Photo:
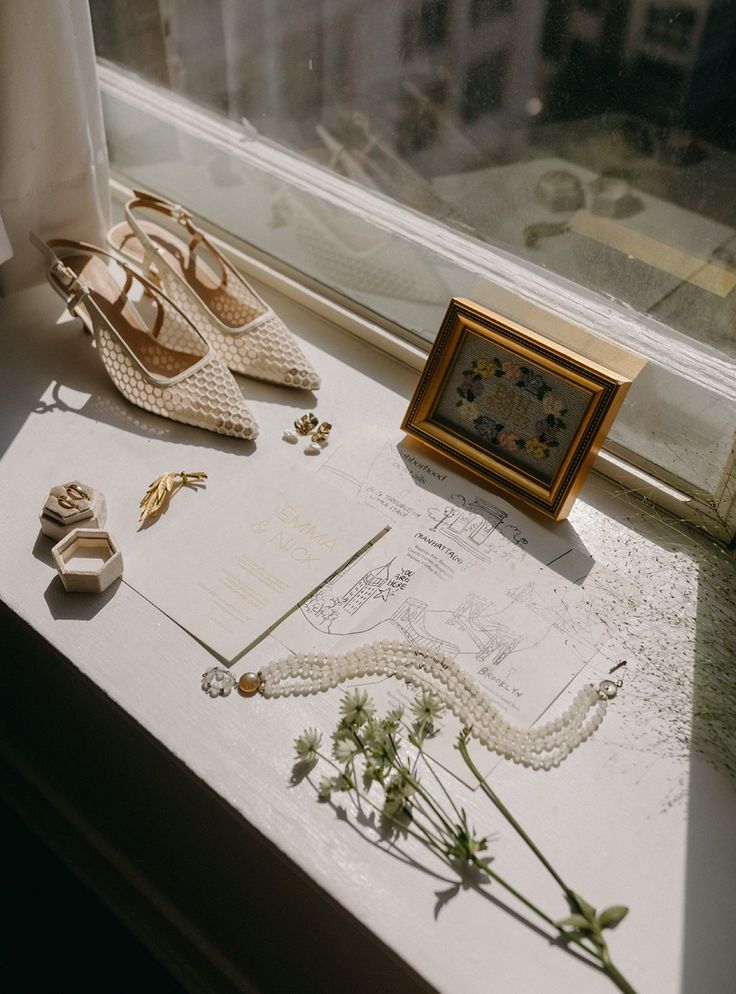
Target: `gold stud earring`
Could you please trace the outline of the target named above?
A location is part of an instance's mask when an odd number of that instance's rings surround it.
[[[311,435],[311,440],[305,448],[305,453],[309,455],[316,455],[321,453],[322,449],[327,443],[329,434],[332,428],[331,422],[322,422]]]
[[[323,445],[327,443],[328,437],[332,429],[332,424],[325,421],[318,426],[311,436],[313,441]]]
[[[306,413],[300,418],[294,421],[294,427],[298,434],[303,435],[307,435],[317,427],[319,422],[316,416],[312,412]]]

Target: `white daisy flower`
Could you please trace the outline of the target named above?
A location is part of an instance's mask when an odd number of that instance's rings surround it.
[[[332,783],[332,789],[335,791],[349,791],[353,789],[354,785],[351,779],[344,773],[342,773],[333,778]]]
[[[411,706],[412,713],[419,722],[423,722],[429,725],[433,725],[434,721],[441,716],[444,710],[444,706],[440,700],[434,696],[431,692],[425,690],[414,698],[414,702]]]
[[[304,762],[312,762],[317,759],[317,753],[322,741],[322,735],[316,728],[309,728],[294,740],[294,746],[298,759]]]
[[[415,792],[414,787],[406,780],[399,776],[394,776],[386,787],[383,811],[386,816],[394,818],[404,814],[408,814],[410,810],[410,798]]]
[[[359,746],[351,735],[350,737],[342,737],[336,740],[333,747],[334,756],[338,763],[345,764],[349,762],[356,756],[359,751]]]
[[[340,709],[345,724],[359,726],[363,724],[375,714],[375,706],[366,691],[356,688],[346,694],[341,702]]]

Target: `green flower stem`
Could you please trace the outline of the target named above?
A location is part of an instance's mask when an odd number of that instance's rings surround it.
[[[441,838],[437,838],[424,826],[413,818],[413,823],[423,834],[421,835],[410,826],[391,815],[385,812],[383,808],[372,801],[366,793],[361,793],[356,786],[353,788],[356,794],[360,796],[364,802],[382,816],[393,823],[402,831],[417,839],[420,843],[433,849],[444,858],[445,855]]]
[[[315,754],[318,758],[322,760],[331,766],[335,770],[340,774],[343,774],[343,769],[339,766],[328,756],[324,754],[317,750],[315,750]]]
[[[424,761],[425,765],[444,794],[451,806],[457,818],[460,820],[462,816],[458,808],[441,779],[436,772],[430,757],[425,752],[421,747],[418,753]]]
[[[503,878],[484,863],[474,858],[474,865],[505,889],[509,893],[534,913],[559,934],[565,934],[564,930],[548,915],[526,898]],[[584,940],[576,939],[569,939],[589,955],[600,961],[600,957],[596,949],[590,945],[586,944]]]
[[[426,845],[426,840],[410,830],[405,824],[389,815],[380,807],[371,801],[366,793],[362,793],[358,787],[358,780],[355,774],[355,762],[353,758],[351,765],[353,776],[352,784],[357,798],[356,803],[359,810],[361,798],[384,817],[388,818],[404,830],[408,831]],[[439,853],[444,854],[442,834],[448,830],[444,825],[431,818],[427,812],[422,809],[422,814],[439,834],[438,838],[434,836],[424,826],[415,822],[420,830],[431,840],[431,844]],[[394,747],[394,758],[388,765],[402,776],[406,769],[398,758],[398,753]],[[359,748],[361,755],[366,756],[366,747],[354,729],[353,736]],[[343,772],[338,765],[321,753],[317,753],[321,758],[326,759],[329,764],[340,773]],[[415,781],[410,781],[415,786]],[[425,796],[422,790],[421,795]]]
[[[406,780],[425,801],[435,813],[443,824],[447,833],[451,836],[455,833],[455,828],[447,818],[442,810],[423,787],[418,779],[413,776],[409,768],[398,759],[398,750],[397,753],[397,758],[392,764],[399,775],[404,777]]]
[[[444,859],[446,858],[441,839],[436,838],[423,824],[414,817],[412,817],[412,822],[416,827],[426,838],[424,844],[429,846]],[[398,820],[389,815],[383,815],[387,817],[399,824]]]
[[[480,787],[492,802],[534,853],[562,889],[565,895],[572,900],[577,901],[574,893],[565,883],[529,836],[496,794],[489,786],[473,762],[468,752],[466,739],[461,735],[458,742],[459,750],[464,761],[476,779]]]
[[[358,779],[355,766],[355,760],[354,758],[349,762],[350,772],[350,779],[356,795],[356,802],[358,811],[362,814],[362,807],[361,800],[362,794],[358,787]]]
[[[606,957],[602,963],[602,969],[615,985],[625,994],[637,994],[637,992],[615,966],[608,955],[606,949]]]
[[[527,899],[502,877],[494,871],[486,864],[475,858],[472,863],[480,870],[496,882],[519,901],[538,916],[556,931],[562,931],[552,918]],[[589,952],[592,951],[587,947],[583,947]]]
[[[418,820],[413,818],[411,827],[393,816],[385,812],[383,808],[373,802],[367,794],[358,789],[353,767],[353,789],[347,792],[356,794],[356,803],[359,810],[361,801],[389,820],[399,828],[436,852],[443,860],[447,860],[446,844],[441,835],[437,836]],[[559,933],[564,931],[556,925],[554,920],[522,895],[502,877],[479,860],[474,858],[473,862],[478,868]],[[422,809],[418,809],[433,828],[440,833],[447,831],[442,824],[439,824]],[[344,772],[330,757],[318,752],[317,755],[344,776]],[[598,955],[580,940],[571,940],[583,949],[587,954]],[[399,765],[392,764],[398,773],[406,775],[406,768],[399,761]],[[418,787],[421,796],[428,796],[416,781],[412,785]],[[433,808],[438,807],[432,803]],[[444,823],[448,824],[444,818]]]
[[[574,892],[569,888],[514,817],[486,782],[471,759],[467,747],[467,739],[461,735],[458,741],[459,750],[464,761],[476,779],[481,789],[542,863],[561,888],[573,906],[577,906],[578,899]],[[601,946],[593,951],[584,946],[599,962],[601,968],[624,994],[638,994],[612,962],[606,942],[600,937]],[[565,930],[557,925],[545,915],[541,915],[562,935],[566,934]],[[530,903],[517,893],[517,898],[530,908]],[[579,945],[583,944],[575,939],[568,939]],[[485,867],[486,872],[492,876],[492,871]]]
[[[418,780],[410,775],[406,767],[403,767],[403,774],[414,789],[419,797],[424,800],[440,821],[439,827],[445,833],[448,838],[453,838],[456,833],[456,828],[448,819],[444,812],[431,796],[424,788]],[[424,816],[429,817],[426,811]]]
[[[447,828],[445,823],[439,822],[421,803],[421,797],[419,800],[415,799],[412,803],[413,812],[418,812],[431,825],[432,825],[438,836],[438,852],[445,858],[450,844],[450,839],[454,838],[454,832]],[[416,820],[414,816],[412,820]]]

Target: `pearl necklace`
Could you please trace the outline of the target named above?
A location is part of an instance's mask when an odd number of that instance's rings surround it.
[[[531,768],[548,770],[555,767],[598,728],[606,712],[608,699],[614,698],[623,681],[604,680],[596,686],[589,684],[579,690],[570,706],[559,717],[533,729],[522,729],[509,723],[473,680],[449,657],[420,650],[404,642],[385,640],[362,646],[340,655],[320,654],[297,654],[267,664],[257,673],[245,673],[238,679],[223,667],[213,667],[202,675],[202,689],[212,697],[226,696],[237,686],[243,696],[250,697],[259,694],[266,699],[287,696],[307,696],[336,687],[343,682],[371,676],[393,676],[434,695],[468,728],[471,735],[490,750],[514,762]]]

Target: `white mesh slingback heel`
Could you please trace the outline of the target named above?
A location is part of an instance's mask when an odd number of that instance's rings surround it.
[[[105,250],[78,241],[58,239],[46,242],[32,234],[31,241],[47,259],[47,277],[52,287],[64,300],[70,313],[79,318],[94,336],[98,351],[108,374],[120,393],[132,403],[155,414],[221,434],[249,440],[258,436],[258,426],[244,402],[237,384],[222,360],[185,315],[161,290]],[[153,310],[153,317],[147,321],[147,309]]]
[[[135,196],[126,206],[126,220],[111,229],[107,238],[114,250],[137,265],[162,287],[200,330],[231,370],[244,375],[295,388],[318,390],[321,379],[302,352],[295,338],[275,313],[194,224],[190,214],[180,206],[146,192],[134,191]],[[161,224],[166,218],[181,227],[177,234]]]

